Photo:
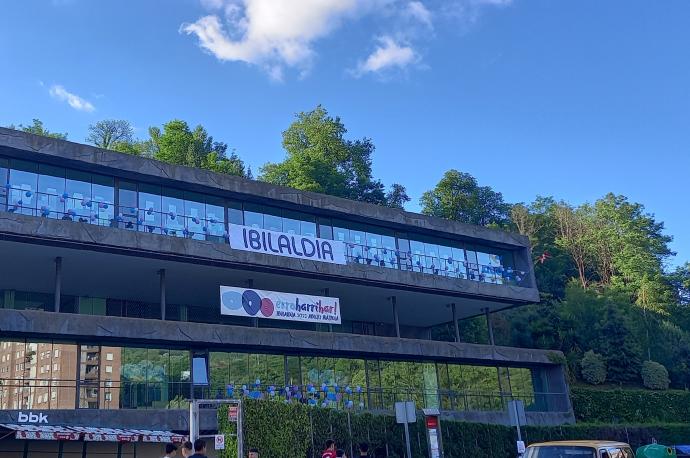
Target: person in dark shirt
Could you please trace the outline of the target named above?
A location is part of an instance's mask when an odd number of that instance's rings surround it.
[[[206,455],[206,442],[202,439],[197,439],[194,443],[194,451],[195,453],[189,458],[207,458]]]
[[[368,451],[369,449],[369,445],[365,442],[363,442],[359,444],[359,456],[362,457],[369,457]]]
[[[344,450],[342,449],[338,449],[336,452],[336,457],[339,458],[347,458],[347,455],[346,455]]]

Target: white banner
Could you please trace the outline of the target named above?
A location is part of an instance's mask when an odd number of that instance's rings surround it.
[[[308,236],[278,232],[253,227],[230,224],[229,239],[231,248],[235,249],[303,259],[307,259],[338,264],[346,264],[346,247],[344,242],[324,239]]]
[[[220,286],[221,314],[228,315],[295,321],[331,324],[340,324],[341,320],[339,302],[339,298],[306,295],[290,293],[259,290],[255,289]]]

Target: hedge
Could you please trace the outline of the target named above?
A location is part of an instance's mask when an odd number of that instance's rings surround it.
[[[630,423],[634,424],[653,423],[679,423],[690,422],[690,392],[678,390],[659,391],[641,390],[603,390],[580,388],[574,388],[570,391],[573,407],[577,421],[592,423]]]
[[[390,456],[403,457],[405,448],[403,426],[395,423],[395,417],[388,415],[376,415],[369,413],[350,413],[346,411],[266,400],[245,400],[243,405],[245,453],[250,447],[259,448],[261,458],[320,458],[324,442],[331,437],[350,455],[350,447],[356,451],[356,444],[365,440],[373,448],[386,445]],[[655,439],[664,444],[687,443],[690,439],[690,425],[674,424],[638,426],[580,424],[555,427],[527,427],[523,429],[524,439],[529,443],[553,440],[596,439],[618,440],[630,443],[634,448],[650,443]],[[450,421],[441,421],[441,427],[445,458],[511,458],[515,456],[516,433],[514,428],[504,426]],[[423,419],[418,417],[417,423],[410,425],[410,432],[413,458],[427,457],[427,445]],[[221,458],[237,458],[227,434],[234,431],[234,424],[227,422],[227,407],[219,410],[219,430],[226,434],[226,450]]]

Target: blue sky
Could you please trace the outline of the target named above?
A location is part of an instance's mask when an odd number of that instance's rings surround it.
[[[263,163],[282,159],[281,134],[296,113],[323,104],[332,114],[341,116],[352,137],[371,136],[377,148],[374,160],[375,175],[387,183],[402,182],[413,199],[407,209],[417,211],[420,193],[432,187],[449,167],[468,172],[505,195],[507,202],[530,201],[537,195],[550,195],[575,203],[590,202],[610,191],[629,196],[664,221],[678,255],[673,265],[690,259],[690,233],[687,229],[690,205],[683,189],[690,171],[690,1],[587,0],[185,0],[169,1],[5,0],[0,18],[0,125],[27,123],[36,116],[51,130],[68,132],[70,140],[83,142],[89,124],[104,118],[128,119],[143,137],[148,127],[176,118],[203,125],[219,140],[229,143],[256,172]]]

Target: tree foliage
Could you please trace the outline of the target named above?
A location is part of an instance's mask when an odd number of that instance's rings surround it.
[[[594,385],[598,385],[605,382],[607,373],[606,368],[606,364],[602,356],[590,350],[584,353],[584,355],[580,363],[581,373],[583,379],[588,383]]]
[[[371,139],[367,138],[349,140],[345,138],[347,130],[339,117],[333,117],[321,106],[317,106],[313,111],[297,113],[296,119],[283,134],[283,147],[286,152],[286,157],[282,162],[264,164],[259,179],[270,183],[302,190],[323,193],[355,200],[401,208],[409,199],[402,185],[395,184],[387,194],[383,183],[372,176],[372,156],[375,148]]]
[[[654,361],[645,361],[642,366],[641,373],[644,386],[650,389],[657,390],[665,390],[669,388],[670,381],[668,372],[662,364]]]
[[[32,124],[28,125],[19,124],[18,127],[12,124],[8,126],[8,128],[18,130],[32,134],[64,140],[66,140],[69,134],[65,133],[60,133],[52,132],[45,128],[43,122],[35,117],[32,121]]]
[[[121,145],[120,147],[133,144],[134,131],[130,123],[125,120],[108,119],[97,122],[94,124],[89,125],[86,141],[98,147],[106,149],[113,149],[114,146]]]
[[[422,213],[466,223],[485,226],[492,225],[502,226],[507,223],[510,206],[503,201],[502,194],[493,190],[487,186],[480,186],[475,178],[469,174],[452,169],[446,172],[434,189],[425,192],[419,201],[422,207]]]

